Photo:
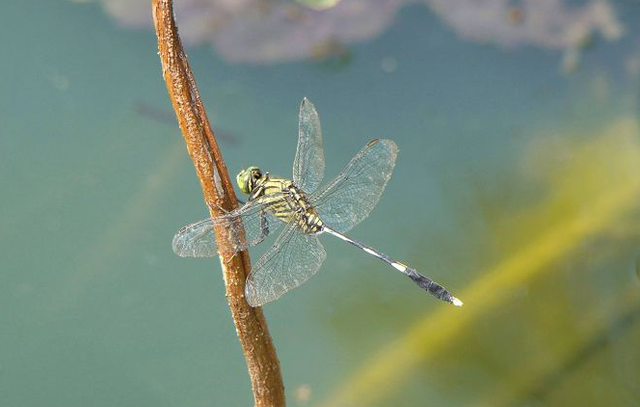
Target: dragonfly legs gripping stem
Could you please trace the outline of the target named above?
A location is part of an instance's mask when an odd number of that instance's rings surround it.
[[[449,293],[444,287],[431,279],[419,273],[414,269],[400,262],[396,261],[387,255],[377,251],[359,242],[329,228],[330,227],[324,226],[322,231],[337,237],[357,247],[390,265],[408,277],[418,285],[434,297],[452,304],[459,307],[463,305],[463,302]]]
[[[260,212],[260,234],[257,239],[251,242],[251,245],[255,245],[261,243],[270,233],[268,220],[267,217],[266,212],[263,208]],[[224,263],[229,264],[231,261],[244,245],[237,245],[235,253]],[[236,230],[232,233],[236,234],[241,233]],[[235,238],[238,235],[234,235]]]
[[[207,202],[207,205],[211,208],[216,208],[224,214],[229,214],[233,212],[233,210],[227,210],[219,205],[218,205],[215,203],[211,203]],[[236,199],[239,207],[243,206],[246,202],[240,199]]]

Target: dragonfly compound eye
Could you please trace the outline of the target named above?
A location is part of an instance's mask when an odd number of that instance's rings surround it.
[[[259,168],[255,167],[251,167],[242,170],[236,177],[236,181],[241,191],[245,194],[250,194],[254,188],[256,181],[262,177],[261,172]]]

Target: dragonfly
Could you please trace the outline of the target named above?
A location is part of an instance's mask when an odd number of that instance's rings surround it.
[[[305,282],[319,270],[327,255],[318,237],[323,234],[333,235],[386,263],[407,277],[434,297],[457,306],[463,306],[462,302],[437,282],[389,256],[345,235],[350,230],[367,217],[379,201],[394,168],[398,151],[396,144],[389,139],[375,139],[369,142],[348,164],[340,174],[323,188],[318,189],[324,177],[325,167],[322,134],[319,116],[313,104],[304,97],[299,110],[299,132],[292,179],[274,177],[254,166],[241,170],[235,179],[242,193],[249,196],[245,204],[230,212],[185,226],[175,234],[172,245],[175,253],[183,257],[211,257],[219,255],[213,228],[222,227],[228,231],[229,242],[235,253],[256,245],[282,228],[274,244],[260,257],[247,278],[245,286],[245,298],[251,307],[258,307],[277,299]]]

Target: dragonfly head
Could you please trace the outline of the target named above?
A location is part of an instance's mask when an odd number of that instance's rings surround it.
[[[247,168],[240,171],[236,178],[237,183],[241,191],[245,194],[251,194],[258,181],[262,176],[261,170],[257,167],[253,166]]]

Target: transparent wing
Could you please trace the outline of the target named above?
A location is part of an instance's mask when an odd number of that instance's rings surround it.
[[[323,149],[322,133],[319,118],[314,106],[308,99],[304,98],[301,104],[299,114],[299,135],[297,149],[293,169],[293,180],[296,186],[300,187],[305,192],[312,193],[319,185],[324,177],[325,163]]]
[[[251,246],[257,245],[265,239],[267,235],[271,234],[282,226],[283,222],[272,215],[266,210],[260,198],[249,202],[234,212],[215,218],[209,218],[183,227],[175,234],[172,244],[175,253],[183,257],[212,257],[219,254],[214,231],[214,227],[220,225],[228,231],[228,238],[235,252],[243,250]],[[240,226],[244,226],[244,240],[240,231]]]
[[[247,279],[245,290],[245,295],[249,304],[254,307],[263,305],[280,297],[288,291],[302,284],[317,272],[326,257],[326,253],[317,236],[300,233],[295,220],[287,225],[275,243],[258,261]]]
[[[333,229],[341,233],[345,233],[367,217],[379,200],[392,173],[397,155],[398,150],[396,144],[390,140],[380,139],[369,142],[350,162],[341,173],[324,189],[313,194],[310,198],[311,203],[315,206],[323,222]]]

